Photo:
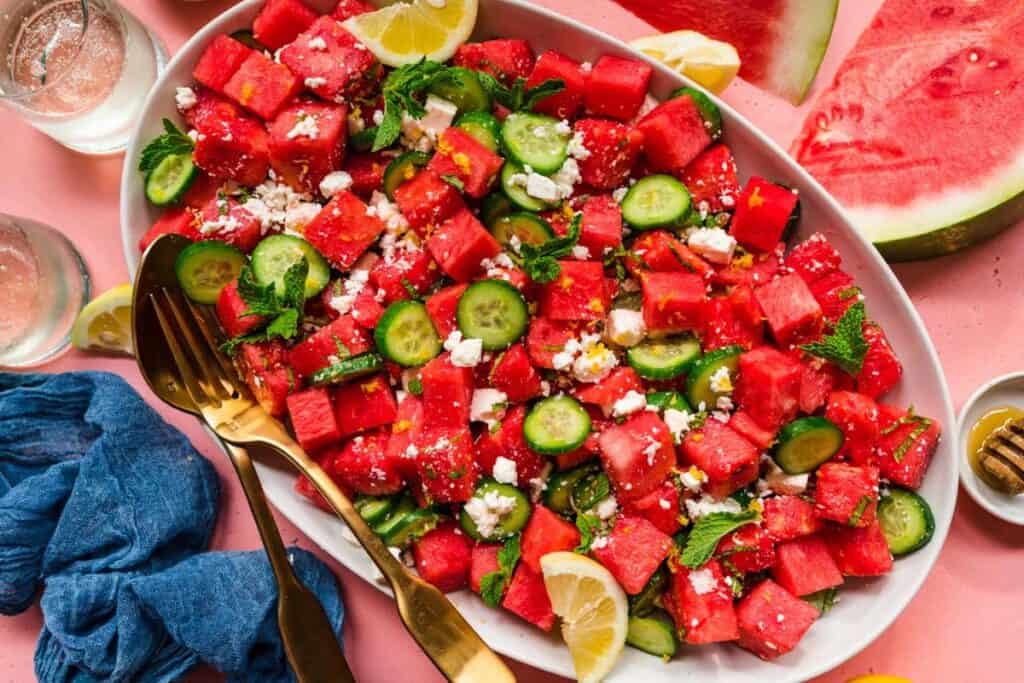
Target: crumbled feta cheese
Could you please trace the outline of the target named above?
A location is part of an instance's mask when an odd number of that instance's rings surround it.
[[[591,550],[599,550],[605,548],[609,544],[610,540],[609,536],[606,535],[602,535],[597,537],[592,541],[591,546]]]
[[[319,185],[320,192],[325,198],[329,198],[342,191],[347,190],[353,185],[353,179],[349,173],[345,171],[333,171],[325,176],[321,181]]]
[[[320,205],[314,202],[300,202],[286,212],[284,224],[285,232],[294,233],[301,235],[304,228],[308,224],[319,214],[322,209]]]
[[[723,365],[716,370],[710,377],[709,385],[712,391],[716,393],[728,393],[734,390],[730,374],[729,369]]]
[[[471,338],[460,341],[451,351],[450,359],[452,364],[458,367],[474,367],[481,362],[482,352],[482,340],[477,338]]]
[[[737,244],[734,238],[721,228],[697,228],[690,233],[687,240],[687,244],[692,250],[712,263],[726,265],[730,263],[733,257]]]
[[[529,196],[544,201],[553,202],[559,200],[559,190],[558,185],[550,178],[536,173],[532,173],[527,176],[526,188],[526,192]]]
[[[646,407],[647,403],[645,394],[630,389],[623,397],[614,402],[612,412],[612,417],[623,417],[642,410]]]
[[[654,458],[662,447],[661,442],[649,435],[647,437],[647,444],[642,452],[646,457],[648,465],[653,466],[654,462]]]
[[[375,216],[385,223],[388,232],[396,235],[405,232],[409,226],[408,221],[400,211],[397,205],[389,200],[385,193],[378,191],[374,191],[368,204],[368,214]]]
[[[570,157],[579,160],[586,160],[591,156],[591,152],[585,146],[584,136],[582,131],[576,131],[573,135],[568,144],[567,150]]]
[[[315,116],[303,113],[299,113],[296,122],[292,128],[286,135],[286,138],[291,139],[299,137],[307,137],[311,139],[316,139],[319,135],[319,130],[318,121]]]
[[[573,375],[579,382],[593,383],[601,381],[618,365],[618,357],[601,342],[599,336],[587,334],[582,338],[579,354],[573,363]]]
[[[783,471],[770,456],[764,455],[761,459],[761,467],[766,488],[782,495],[798,495],[805,492],[809,483],[809,474],[790,475]]]
[[[306,88],[313,90],[325,86],[327,83],[327,79],[323,77],[308,77],[304,79],[304,84]]]
[[[450,352],[454,350],[462,340],[462,332],[455,328],[447,337],[443,343],[443,347],[445,350]]]
[[[503,496],[492,490],[487,492],[482,496],[474,496],[464,505],[463,509],[474,522],[480,535],[486,537],[492,536],[496,528],[505,516],[515,509],[517,505],[517,500],[509,496]]]
[[[198,131],[194,129],[190,129],[187,133],[187,135],[193,142],[197,142],[202,136]]]
[[[240,224],[236,217],[227,213],[218,215],[214,220],[206,220],[200,225],[199,232],[204,236],[216,233],[221,234],[229,233],[237,230]]]
[[[561,136],[569,136],[572,132],[572,126],[567,119],[562,119],[555,125],[555,131]]]
[[[674,440],[677,444],[681,442],[684,435],[691,430],[695,416],[687,411],[681,411],[673,408],[669,408],[664,411],[663,420],[669,428]]]
[[[691,571],[688,578],[694,591],[697,595],[706,595],[716,590],[718,584],[716,578],[710,569],[702,569]]]
[[[437,137],[445,130],[450,127],[458,111],[457,105],[445,99],[429,94],[426,99],[424,106],[426,112],[420,121],[421,126],[432,139],[436,141]]]
[[[572,255],[574,259],[584,261],[590,259],[590,253],[589,249],[585,246],[581,245],[577,245],[572,248]]]
[[[580,64],[580,70],[584,73],[590,73],[593,67],[592,62],[586,61]]]
[[[629,190],[629,187],[620,187],[615,189],[612,193],[612,197],[617,203],[621,204]]]
[[[701,470],[695,466],[691,466],[689,469],[681,473],[679,477],[680,481],[685,488],[690,491],[695,493],[699,492],[708,476]]]
[[[307,41],[307,47],[312,50],[322,51],[327,49],[327,45],[323,37],[317,36]]]
[[[616,345],[627,348],[637,345],[642,341],[646,333],[646,326],[641,312],[624,309],[613,309],[607,319],[604,333],[605,339]]]
[[[742,512],[742,507],[738,502],[731,498],[726,498],[722,500],[718,500],[706,494],[699,499],[689,499],[685,501],[687,513],[691,520],[695,520],[705,515],[717,512],[723,512],[738,513]]]
[[[340,314],[345,315],[350,311],[356,297],[363,289],[368,281],[368,270],[364,269],[358,269],[351,272],[348,278],[341,283],[340,293],[335,287],[335,291],[328,301],[328,305]]]
[[[498,456],[495,460],[492,472],[494,479],[500,483],[509,484],[513,486],[517,486],[518,480],[517,466],[516,462],[503,456]]]
[[[618,508],[617,499],[613,496],[609,496],[600,501],[594,508],[594,511],[598,518],[602,520],[610,520],[616,513]]]
[[[672,506],[670,501],[661,497],[658,502],[660,508],[664,510],[669,510]]]
[[[183,112],[189,110],[197,104],[197,99],[195,91],[189,87],[176,87],[175,100],[178,110]]]
[[[506,393],[496,389],[488,388],[481,388],[474,391],[471,402],[470,417],[471,421],[483,422],[489,426],[496,424],[505,414],[507,407],[507,397]]]
[[[569,197],[573,194],[574,186],[579,183],[582,179],[581,173],[576,159],[569,156],[555,174],[551,176],[551,180],[555,183],[557,190],[559,199],[565,199]]]
[[[541,380],[541,392],[544,397],[550,396],[551,391],[551,387],[550,382],[545,380]]]

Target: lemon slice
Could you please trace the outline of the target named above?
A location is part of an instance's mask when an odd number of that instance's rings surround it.
[[[641,52],[664,63],[675,71],[692,79],[710,91],[717,94],[724,90],[737,74],[740,67],[740,58],[735,48],[730,44],[712,39],[698,32],[686,30],[648,36],[632,41],[630,45]]]
[[[124,284],[105,292],[85,306],[77,318],[72,329],[71,342],[77,349],[133,354],[131,327],[132,285]]]
[[[425,57],[437,61],[444,61],[450,58],[459,46],[469,38],[475,24],[478,4],[477,0],[412,0],[412,2],[400,2],[369,13],[359,14],[344,21],[343,25],[363,43],[385,65],[396,67],[416,62]]]
[[[541,557],[541,567],[546,588],[554,611],[562,620],[562,634],[572,656],[578,680],[582,683],[590,683],[602,680],[615,665],[624,647],[628,626],[628,603],[625,593],[608,570],[598,563],[584,556],[569,552],[554,552]]]

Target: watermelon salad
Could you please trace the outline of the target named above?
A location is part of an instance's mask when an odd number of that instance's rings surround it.
[[[263,408],[290,425],[297,440],[351,496],[370,527],[426,580],[447,592],[468,588],[546,632],[555,621],[540,569],[540,557],[559,550],[587,554],[608,569],[630,598],[629,644],[666,659],[685,645],[732,642],[766,660],[785,655],[829,608],[847,577],[886,575],[897,558],[927,544],[934,526],[928,504],[917,494],[940,436],[940,424],[884,399],[901,378],[901,364],[835,249],[822,235],[786,244],[801,213],[798,192],[759,176],[741,184],[715,103],[701,91],[684,87],[659,104],[646,92],[653,69],[643,61],[607,55],[587,64],[552,50],[537,55],[525,39],[498,39],[461,45],[448,64],[426,61],[387,70],[339,22],[370,7],[348,0],[323,17],[296,0],[269,0],[249,31],[215,37],[194,67],[194,84],[177,89],[178,120],[147,146],[140,161],[149,200],[164,210],[139,247],[169,232],[191,239],[175,265],[185,295],[215,309],[231,353]],[[327,507],[307,479],[295,487],[314,504]]]

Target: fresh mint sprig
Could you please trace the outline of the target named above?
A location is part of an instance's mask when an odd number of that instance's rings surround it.
[[[560,79],[552,79],[544,81],[533,88],[526,88],[526,79],[522,77],[516,78],[511,89],[486,72],[477,72],[477,76],[484,88],[492,97],[505,107],[514,112],[532,109],[540,100],[563,91],[566,83]]]
[[[403,117],[403,112],[416,119],[422,118],[426,112],[418,97],[432,86],[440,83],[461,84],[456,70],[441,63],[423,58],[418,62],[400,67],[390,73],[386,79],[382,88],[382,96],[385,106],[382,120],[377,127],[371,151],[376,152],[393,144],[400,136]]]
[[[757,510],[748,510],[740,513],[726,512],[714,512],[699,518],[687,537],[686,544],[680,556],[681,563],[690,568],[698,568],[704,564],[710,559],[722,538],[745,525],[756,521],[761,518]]]
[[[248,306],[242,317],[258,316],[267,320],[262,329],[232,338],[223,344],[221,348],[225,353],[233,354],[239,345],[246,343],[255,343],[278,338],[289,340],[294,338],[298,333],[305,301],[305,284],[308,273],[308,262],[305,258],[288,268],[283,278],[283,292],[279,292],[274,283],[264,285],[258,284],[248,264],[242,268],[238,281],[238,294]]]
[[[863,333],[863,328],[866,312],[863,302],[858,302],[850,306],[836,324],[831,334],[826,334],[821,341],[803,345],[801,349],[810,354],[834,363],[850,375],[856,376],[861,370],[869,345]]]
[[[561,270],[558,259],[569,255],[578,242],[580,234],[581,214],[576,214],[570,224],[565,236],[550,239],[539,245],[534,245],[523,243],[520,247],[520,255],[524,272],[535,282],[540,283],[550,282],[557,278]]]
[[[498,569],[483,576],[481,580],[481,596],[484,602],[492,607],[497,607],[501,601],[521,554],[520,537],[517,533],[506,541],[498,553]]]
[[[162,121],[165,132],[148,143],[140,155],[139,168],[140,172],[147,174],[168,156],[190,153],[194,147],[194,142],[168,119],[164,118]]]

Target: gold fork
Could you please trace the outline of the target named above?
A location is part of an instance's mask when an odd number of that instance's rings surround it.
[[[410,633],[449,681],[499,683],[516,679],[497,655],[491,651],[443,594],[434,587],[408,572],[364,522],[348,499],[318,464],[294,441],[281,424],[258,405],[230,362],[221,353],[214,342],[216,336],[204,313],[177,294],[163,288],[150,294],[149,301],[186,389],[208,425],[224,440],[240,445],[263,445],[278,451],[309,479],[349,527],[390,584],[395,596],[400,616]]]

